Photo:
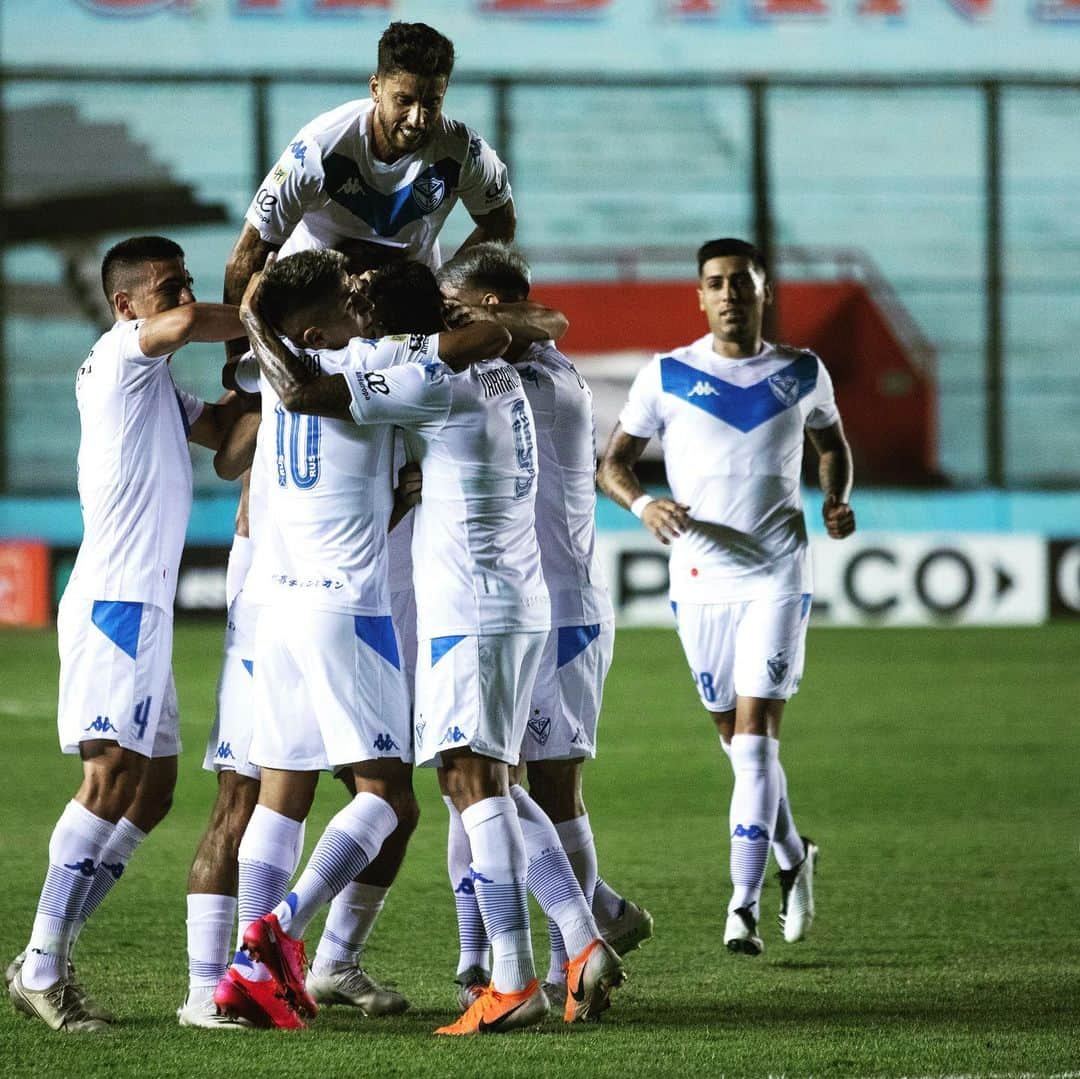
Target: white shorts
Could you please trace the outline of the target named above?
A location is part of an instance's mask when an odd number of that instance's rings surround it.
[[[255,638],[259,607],[249,601],[242,590],[236,595],[229,609],[226,626],[223,664],[217,688],[216,712],[207,745],[203,766],[208,771],[231,771],[256,780],[260,778],[260,768],[250,763],[249,756],[254,719],[254,672]]]
[[[411,587],[391,594],[391,613],[401,646],[402,667],[405,674],[411,709],[414,700],[417,653],[417,631],[415,593]]]
[[[58,730],[61,747],[64,753],[77,753],[81,742],[100,739],[118,742],[120,746],[150,758],[174,756],[180,752],[178,705],[171,667],[173,620],[171,614],[149,603],[91,600],[65,595],[60,602],[57,625],[60,662]]]
[[[525,761],[564,760],[595,757],[598,720],[601,708],[604,683],[612,661],[615,634],[614,623],[610,621],[596,625],[552,628],[547,638],[533,692],[522,750]]]
[[[515,766],[519,761],[523,736],[529,715],[529,702],[547,635],[546,631],[516,632],[478,636],[449,636],[419,641],[414,728],[417,764],[439,766],[441,750],[469,748],[478,754]]]
[[[683,603],[673,604],[680,638],[702,703],[710,712],[734,710],[737,696],[787,700],[796,693],[803,672],[806,634],[812,596],[808,594],[786,595],[725,604],[696,605]]]
[[[255,722],[249,755],[251,762],[262,767],[298,771],[332,770],[355,762],[384,758],[412,760],[408,703],[397,637],[390,615],[364,616],[283,606],[262,608],[257,623],[254,676]]]

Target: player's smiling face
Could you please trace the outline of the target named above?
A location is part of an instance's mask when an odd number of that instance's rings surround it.
[[[756,342],[760,337],[765,306],[772,300],[771,288],[763,272],[749,259],[743,256],[722,256],[707,260],[702,269],[698,291],[699,307],[706,315],[710,330],[718,341],[735,343]]]
[[[426,76],[399,71],[370,77],[370,90],[376,105],[373,118],[376,156],[387,162],[420,149],[430,137],[440,116],[448,81],[445,76]]]

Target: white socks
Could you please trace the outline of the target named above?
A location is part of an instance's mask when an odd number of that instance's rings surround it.
[[[261,805],[256,805],[240,844],[238,856],[239,868],[238,907],[239,924],[238,951],[242,945],[242,936],[248,925],[270,912],[284,899],[302,854],[304,824]]]
[[[67,804],[52,833],[49,845],[49,866],[40,897],[22,972],[22,982],[28,990],[38,991],[48,988],[65,974],[75,926],[116,825],[95,815],[73,799]]]
[[[516,807],[528,858],[527,884],[542,909],[556,924],[563,939],[566,952],[571,956],[579,955],[599,934],[592,913],[554,826],[547,815],[520,785],[514,784],[509,788]]]
[[[332,901],[325,925],[312,966],[313,974],[327,974],[343,969],[357,967],[367,940],[382,909],[389,889],[351,881]]]
[[[757,917],[757,906],[764,880],[779,801],[778,762],[778,742],[766,736],[735,734],[731,741],[731,759],[735,777],[729,820],[731,832],[731,854],[730,861],[733,893],[728,912],[747,906]]]
[[[477,898],[492,949],[492,985],[501,992],[517,992],[523,990],[535,977],[530,937],[526,887],[527,861],[525,846],[513,799],[503,796],[484,799],[464,810],[460,815],[472,850],[471,874]]]
[[[189,981],[188,1003],[199,1003],[203,1000],[211,998],[218,981],[225,975],[230,957],[230,946],[236,922],[237,900],[234,896],[198,893],[187,894],[187,942]]]
[[[449,815],[447,850],[447,865],[456,908],[459,942],[459,958],[456,973],[460,975],[471,967],[477,966],[490,971],[490,945],[476,896],[471,871],[471,848],[460,814],[448,796],[443,796]]]
[[[285,932],[294,937],[301,937],[314,914],[349,884],[376,856],[383,843],[398,825],[398,819],[390,804],[373,793],[361,792],[331,819],[294,887],[273,910]]]
[[[128,863],[136,850],[147,837],[145,833],[124,816],[116,825],[115,830],[102,854],[100,864],[78,918],[72,942],[73,947],[84,925],[124,873]]]

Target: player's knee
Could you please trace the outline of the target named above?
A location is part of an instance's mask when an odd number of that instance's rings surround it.
[[[84,775],[78,799],[94,814],[108,820],[118,820],[134,802],[145,765],[144,760],[117,747],[117,752],[105,753],[84,761]]]

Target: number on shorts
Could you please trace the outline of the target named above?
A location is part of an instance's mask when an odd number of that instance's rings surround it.
[[[712,674],[708,672],[694,673],[694,679],[699,688],[700,694],[707,702],[711,703],[715,701],[716,695],[713,678]]]
[[[290,476],[294,486],[300,490],[309,490],[318,483],[320,472],[321,421],[319,417],[286,412],[280,403],[275,407],[276,423],[276,452],[277,482],[280,487],[287,487]],[[285,434],[286,414],[289,418],[288,459],[286,460]]]

